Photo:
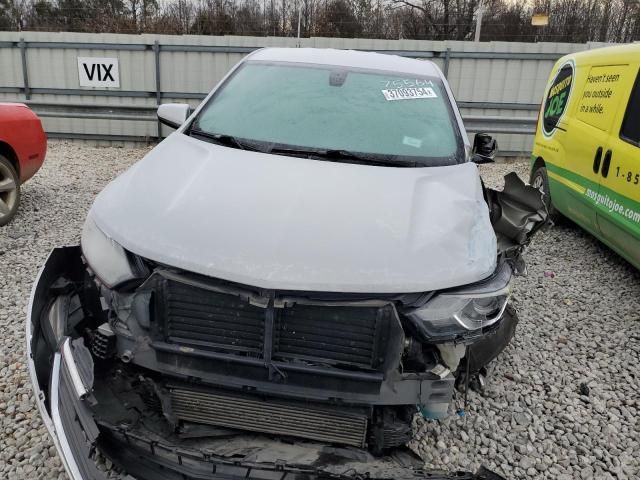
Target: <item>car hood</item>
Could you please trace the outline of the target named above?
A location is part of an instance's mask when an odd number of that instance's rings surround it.
[[[478,169],[473,163],[427,168],[392,168],[340,163],[260,153],[206,143],[176,132],[159,144],[146,157],[108,185],[97,197],[90,214],[104,233],[130,251],[148,259],[205,275],[268,289],[368,293],[391,293],[428,291],[466,284],[485,278],[493,272],[496,262],[496,239],[483,196]]]

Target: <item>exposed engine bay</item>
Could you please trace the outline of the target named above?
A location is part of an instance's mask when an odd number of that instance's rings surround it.
[[[506,177],[505,191],[484,190],[498,242],[498,266],[491,278],[452,291],[397,294],[359,294],[267,290],[203,276],[146,260],[127,251],[136,278],[112,289],[99,280],[85,260],[80,246],[56,248],[47,261],[34,288],[28,327],[30,359],[51,429],[65,431],[66,448],[73,451],[83,478],[103,478],[92,462],[96,449],[135,478],[231,478],[422,478],[420,462],[403,447],[412,438],[411,421],[416,412],[433,419],[447,416],[456,382],[467,383],[501,352],[516,332],[517,314],[508,302],[511,277],[526,271],[521,255],[534,233],[546,223],[547,214],[539,193],[512,175]],[[444,298],[461,303],[458,328],[442,327],[441,316],[436,315]],[[464,476],[428,478],[500,478],[489,471]]]

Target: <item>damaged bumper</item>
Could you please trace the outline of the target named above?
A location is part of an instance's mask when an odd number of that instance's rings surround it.
[[[26,341],[27,362],[36,401],[42,420],[51,436],[66,471],[73,480],[101,478],[91,458],[98,433],[93,419],[82,402],[81,397],[86,395],[86,389],[77,382],[79,378],[78,368],[69,346],[69,338],[64,342],[57,351],[43,351],[43,344],[38,339],[42,337],[41,326],[41,316],[46,309],[49,296],[48,291],[53,281],[65,269],[64,265],[72,256],[73,248],[57,248],[52,251],[39,273],[32,290],[28,307],[26,327]]]
[[[30,300],[26,330],[29,371],[40,412],[68,473],[73,480],[107,478],[95,465],[97,451],[111,460],[119,468],[138,479],[260,478],[265,479],[366,478],[377,479],[501,479],[490,471],[447,473],[424,471],[420,460],[406,450],[398,450],[383,457],[375,457],[362,448],[312,440],[291,442],[274,431],[272,436],[192,424],[177,434],[168,426],[167,410],[159,408],[157,414],[139,415],[146,408],[141,399],[126,389],[140,378],[129,373],[125,363],[107,367],[91,355],[81,336],[75,338],[65,335],[71,323],[80,332],[92,313],[88,304],[95,300],[85,296],[79,302],[64,296],[70,286],[58,280],[63,277],[73,278],[84,269],[78,247],[54,248],[37,277]],[[394,393],[414,398],[438,391],[438,386],[416,378],[407,380],[407,390]],[[193,397],[196,389],[188,392],[200,410],[206,411],[213,397]],[[315,410],[300,412],[311,423]],[[252,415],[251,405],[243,404],[242,414]],[[448,380],[443,394],[450,395]],[[277,409],[267,413],[277,415]],[[346,418],[334,420],[346,422]]]

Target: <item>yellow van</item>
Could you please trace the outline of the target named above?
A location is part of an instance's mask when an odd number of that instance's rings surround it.
[[[531,161],[531,184],[541,189],[552,217],[566,216],[594,235],[639,269],[640,262],[640,44],[604,48],[568,55],[559,60],[552,71],[540,111]]]

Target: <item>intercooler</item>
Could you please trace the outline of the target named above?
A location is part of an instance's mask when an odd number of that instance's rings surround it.
[[[200,391],[171,387],[172,412],[177,419],[241,430],[253,431],[267,434],[291,436],[332,443],[361,447],[365,446],[368,417],[364,414],[318,408],[299,403],[287,403],[219,392]]]

